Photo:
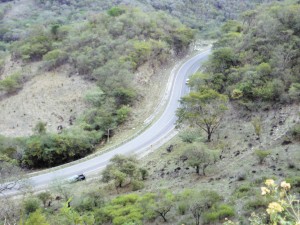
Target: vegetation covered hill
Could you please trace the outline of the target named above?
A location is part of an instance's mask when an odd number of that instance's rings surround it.
[[[194,31],[164,13],[145,13],[136,8],[120,7],[114,7],[106,12],[92,16],[86,21],[69,25],[53,24],[45,27],[43,26],[33,27],[24,38],[12,44],[11,52],[13,60],[21,60],[25,63],[30,64],[40,62],[40,70],[51,71],[68,64],[69,73],[82,76],[98,85],[86,93],[86,100],[88,107],[84,115],[79,118],[73,129],[66,130],[59,134],[46,133],[46,125],[41,121],[36,126],[34,135],[28,138],[24,138],[18,147],[12,146],[18,154],[12,154],[23,166],[34,167],[49,167],[83,157],[94,150],[96,145],[113,134],[115,128],[126,120],[130,112],[130,108],[134,103],[136,99],[142,97],[142,91],[139,87],[139,81],[134,78],[137,69],[147,62],[150,68],[158,68],[167,62],[171,55],[184,54],[194,37]],[[3,97],[20,90],[25,81],[31,78],[19,72],[5,77],[0,84]]]
[[[299,77],[300,69],[299,62],[300,56],[299,47],[300,41],[299,37],[300,33],[300,8],[299,4],[286,4],[282,3],[269,6],[245,13],[241,22],[233,21],[228,22],[223,28],[223,33],[221,38],[215,45],[215,50],[212,55],[210,62],[206,65],[206,69],[204,74],[198,76],[205,84],[218,91],[224,93],[243,104],[263,102],[264,106],[268,102],[282,104],[286,104],[299,101]]]
[[[246,10],[253,9],[257,4],[272,2],[273,0],[240,1],[234,0],[223,1],[217,0],[210,1],[204,0],[199,1],[185,0],[178,0],[174,1],[166,0],[162,1],[150,0],[133,0],[129,1],[125,0],[117,1],[104,1],[90,0],[86,1],[74,0],[51,0],[47,1],[43,0],[22,0],[18,1],[8,1],[0,6],[0,17],[4,19],[0,23],[5,26],[0,29],[0,40],[7,42],[17,40],[25,36],[27,28],[37,24],[44,25],[59,23],[57,24],[68,24],[77,21],[81,21],[86,19],[92,14],[103,12],[116,5],[124,5],[138,7],[146,11],[154,11],[161,10],[179,19],[185,24],[192,28],[201,30],[202,34],[215,36],[219,28],[221,23],[231,19],[237,19],[241,13]]]
[[[0,211],[1,219],[28,225],[43,224],[132,224],[263,224],[299,224],[299,189],[300,185],[299,166],[300,117],[299,112],[299,41],[300,7],[298,1],[287,1],[260,7],[244,13],[242,21],[228,21],[223,27],[221,36],[214,46],[212,56],[201,72],[194,74],[188,82],[192,92],[181,100],[183,105],[178,111],[178,125],[183,127],[180,135],[162,148],[150,154],[143,161],[117,155],[99,177],[76,184],[65,184],[58,182],[52,184],[48,191],[33,195],[29,191],[22,201],[22,205],[8,199]],[[77,128],[61,134],[46,134],[42,123],[34,128],[37,134],[27,139],[2,139],[2,161],[18,163],[16,156],[21,145],[27,147],[22,158],[23,164],[31,166],[52,165],[63,160],[79,157],[87,150],[92,151],[93,141],[100,137],[93,134],[108,135],[111,126],[122,122],[128,108],[138,94],[130,81],[131,74],[148,59],[159,66],[172,51],[179,53],[185,50],[193,37],[193,31],[161,13],[154,13],[149,17],[139,10],[125,7],[113,7],[105,14],[101,14],[76,25],[53,25],[45,29],[35,30],[26,38],[14,43],[12,50],[15,57],[29,62],[39,60],[50,70],[65,63],[72,65],[77,73],[97,82],[99,87],[87,95],[91,108]],[[104,74],[113,74],[127,78],[124,83],[115,82],[115,77]],[[69,151],[71,146],[76,146],[76,153]],[[100,39],[93,33],[104,35],[105,39]],[[65,155],[65,148],[72,156]],[[141,23],[140,17],[148,18]],[[130,22],[136,26],[127,27]],[[113,108],[103,108],[104,104]],[[122,74],[117,73],[122,68]]]

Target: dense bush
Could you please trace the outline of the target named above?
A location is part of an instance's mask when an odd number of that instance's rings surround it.
[[[23,209],[24,207],[25,212],[27,215],[34,212],[38,209],[39,209],[40,205],[40,204],[39,200],[33,197],[28,197],[28,198],[24,200],[23,205]]]
[[[228,95],[242,103],[249,101],[257,102],[261,101],[268,102],[277,102],[286,103],[299,100],[299,77],[298,75],[300,71],[299,62],[300,55],[298,49],[299,42],[300,6],[291,2],[284,2],[269,5],[268,7],[261,7],[254,11],[245,13],[243,17],[243,24],[231,21],[224,25],[221,37],[214,47],[215,48],[209,61],[206,66],[205,72],[211,75],[206,78],[202,78],[202,83]]]
[[[210,223],[216,221],[220,221],[224,219],[224,218],[228,218],[234,216],[235,214],[234,210],[230,205],[222,204],[220,205],[219,205],[215,208],[204,214],[204,220],[206,223]]]
[[[27,38],[15,44],[13,48],[14,57],[21,58],[26,61],[31,61],[43,59],[41,58],[52,49],[52,44],[53,40],[52,40],[48,31],[40,27],[33,30]]]
[[[3,91],[5,93],[11,93],[15,92],[22,87],[22,76],[20,72],[16,72],[8,76],[2,80],[0,80],[0,91]]]
[[[96,143],[98,143],[102,136],[101,132],[88,132],[74,133],[69,132],[65,133],[59,134],[54,134],[34,135],[30,137],[26,140],[24,154],[22,158],[22,162],[23,166],[40,168],[54,166],[84,157],[85,156],[93,151]]]
[[[116,155],[110,160],[110,164],[102,171],[102,181],[106,183],[111,182],[111,180],[114,184],[116,188],[121,188],[126,185],[130,184],[132,188],[133,191],[135,191],[143,188],[144,186],[143,182],[146,178],[146,172],[144,169],[140,168],[139,167],[137,159],[133,157],[128,157],[121,155]]]

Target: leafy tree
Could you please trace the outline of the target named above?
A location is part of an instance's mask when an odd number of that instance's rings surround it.
[[[106,202],[106,194],[101,190],[93,190],[80,196],[79,201],[76,205],[76,202],[74,207],[75,209],[80,212],[85,211],[92,211],[97,208],[100,208],[104,206]]]
[[[212,72],[216,74],[219,73],[226,74],[227,70],[232,66],[238,65],[237,64],[237,60],[236,56],[231,48],[227,47],[223,47],[225,48],[220,48],[216,50],[213,52],[210,60],[211,65],[212,63],[211,68],[214,70],[210,72]]]
[[[197,92],[192,92],[182,98],[180,102],[182,106],[177,110],[177,115],[178,117],[177,122],[177,126],[179,126],[185,122],[186,122],[191,126],[195,127],[199,127],[207,133],[207,141],[210,142],[213,134],[220,124],[225,111],[227,108],[226,106],[228,99],[225,95],[220,94],[212,89],[205,88]]]
[[[153,209],[156,213],[158,216],[162,217],[163,221],[166,222],[167,222],[167,217],[166,215],[170,212],[174,205],[175,196],[170,192],[165,190],[161,190],[160,192],[156,194],[155,199],[155,204],[153,205]]]
[[[111,162],[102,173],[102,180],[103,182],[107,182],[114,181],[116,188],[120,188],[123,187],[124,183],[127,182],[130,184],[133,180],[138,180],[142,179],[142,170],[139,169],[137,160],[133,157],[126,157],[122,155],[117,155],[111,159],[110,162]],[[145,174],[144,177],[145,179]]]
[[[214,211],[213,207],[217,205],[219,205],[219,203],[222,199],[222,198],[217,192],[213,191],[206,190],[202,191],[190,190],[186,190],[179,194],[179,199],[184,200],[187,204],[189,208],[189,210],[195,220],[195,225],[199,225],[201,221],[201,218],[205,216],[205,214],[209,213],[211,210]]]
[[[205,147],[194,144],[195,145],[188,146],[187,149],[184,154],[187,156],[187,164],[195,168],[198,175],[200,175],[200,169],[202,169],[202,173],[205,177],[205,170],[208,166],[213,164],[216,163],[217,159],[218,159],[218,155],[216,151],[209,150]]]

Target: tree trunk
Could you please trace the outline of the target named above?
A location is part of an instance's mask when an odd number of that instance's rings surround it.
[[[165,214],[161,213],[162,219],[163,217],[164,222],[167,222],[167,220],[165,216]]]
[[[200,223],[200,216],[198,217],[197,215],[196,220],[196,225],[199,225]]]
[[[200,174],[200,167],[198,166],[196,166],[196,172],[199,176]]]
[[[205,171],[206,167],[207,169],[208,164],[205,164],[202,168],[203,176],[206,176]]]
[[[207,133],[207,141],[210,142],[211,142],[212,131],[211,133],[210,129]]]
[[[110,129],[108,129],[108,132],[107,143],[109,143],[110,133]]]
[[[164,222],[167,222],[167,220],[165,216],[167,213],[168,212],[163,212],[156,210],[155,211],[163,218]]]

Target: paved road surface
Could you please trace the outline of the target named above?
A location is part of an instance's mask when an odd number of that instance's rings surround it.
[[[54,171],[31,177],[29,181],[34,188],[40,188],[58,179],[64,179],[74,175],[83,173],[86,174],[97,171],[106,166],[111,158],[117,154],[126,154],[124,155],[133,154],[140,155],[150,147],[168,135],[174,128],[174,124],[176,120],[175,112],[179,105],[179,99],[188,92],[188,88],[185,83],[187,77],[196,72],[200,67],[202,62],[205,61],[210,53],[210,49],[197,55],[190,59],[181,66],[175,75],[172,86],[170,97],[164,112],[159,119],[154,122],[153,124],[137,137],[115,149],[91,159],[60,169]],[[9,194],[13,194],[17,191],[10,191]]]

